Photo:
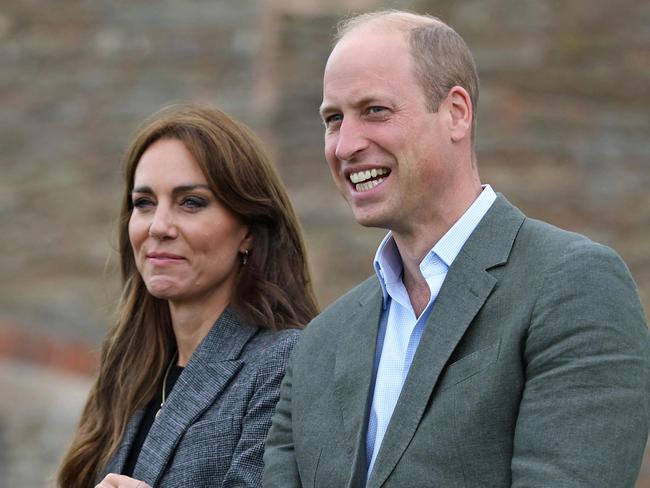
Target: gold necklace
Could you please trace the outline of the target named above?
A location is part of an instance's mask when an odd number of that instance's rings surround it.
[[[172,366],[176,360],[177,354],[176,352],[167,367],[164,377],[163,376],[162,395],[161,402],[158,410],[155,416],[157,418],[166,400],[166,384],[168,376]]]

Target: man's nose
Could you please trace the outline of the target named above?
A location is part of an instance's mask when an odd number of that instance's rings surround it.
[[[368,146],[368,140],[363,130],[363,126],[361,122],[348,117],[344,118],[339,129],[338,137],[335,154],[337,159],[349,161],[355,159],[356,156]]]
[[[153,214],[149,229],[149,235],[157,239],[174,239],[177,235],[177,230],[173,213],[171,209],[164,205],[159,204]]]

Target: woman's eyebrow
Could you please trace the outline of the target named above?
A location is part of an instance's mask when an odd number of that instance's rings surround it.
[[[197,189],[201,189],[212,190],[209,186],[205,184],[187,184],[183,185],[179,185],[172,190],[172,194],[180,194],[190,192]],[[134,187],[131,193],[141,193],[150,194],[154,193],[150,186],[143,185],[143,186]]]
[[[137,187],[134,187],[131,192],[132,193],[153,193],[153,192],[150,187],[146,186],[141,186]]]
[[[174,194],[180,194],[189,192],[193,191],[197,189],[205,189],[211,191],[211,188],[206,184],[187,184],[185,185],[180,185],[174,188],[172,192]]]

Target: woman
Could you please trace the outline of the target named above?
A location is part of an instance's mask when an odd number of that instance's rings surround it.
[[[269,427],[289,353],[297,338],[297,328],[309,321],[317,312],[299,225],[284,188],[257,141],[246,128],[218,110],[189,105],[172,107],[156,114],[139,130],[125,159],[125,190],[119,224],[119,247],[124,288],[116,320],[103,345],[98,376],[82,414],[80,424],[58,475],[58,485],[65,488],[110,487],[170,487],[261,486],[263,443]]]

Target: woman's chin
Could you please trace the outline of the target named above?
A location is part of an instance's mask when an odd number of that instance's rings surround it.
[[[162,280],[156,279],[145,283],[147,289],[150,294],[156,298],[161,299],[168,300],[173,299],[179,295],[179,290],[175,283],[171,282],[167,280]]]
[[[150,295],[151,295],[156,298],[162,300],[173,300],[176,298],[176,294],[168,292],[164,292],[153,290],[155,291],[149,290]]]

